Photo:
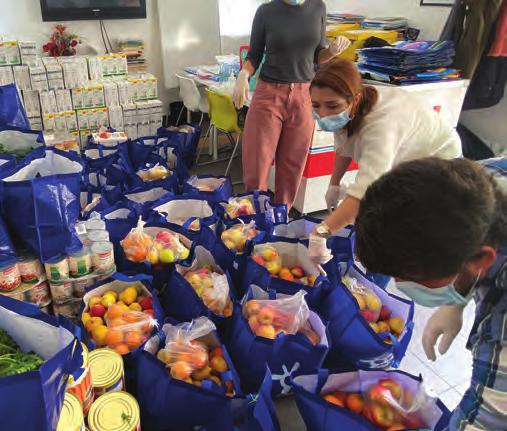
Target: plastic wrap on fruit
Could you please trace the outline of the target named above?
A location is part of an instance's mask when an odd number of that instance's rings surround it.
[[[394,379],[388,378],[379,380],[376,384],[369,387],[364,395],[366,414],[370,421],[381,427],[391,427],[396,424],[402,425],[404,429],[418,429],[427,428],[427,424],[435,421],[435,412],[433,407],[435,400],[427,394],[423,384],[419,385],[417,393],[414,393],[404,387]]]
[[[210,381],[223,388],[227,395],[232,396],[234,392],[232,380],[224,380],[222,375],[229,370],[222,348],[212,341],[212,337],[208,337],[216,328],[210,320],[203,316],[188,323],[183,323],[175,326],[168,324],[164,325],[163,330],[166,336],[166,346],[157,353],[157,358],[165,364],[171,377],[200,387],[204,380]]]
[[[257,286],[252,286],[252,299],[243,298],[243,315],[248,321],[250,327],[255,335],[270,339],[275,339],[279,333],[288,334],[296,334],[307,324],[310,313],[308,306],[304,298],[305,292],[301,291],[292,296],[282,295],[278,295],[277,299],[271,300],[268,294]]]
[[[131,231],[120,243],[128,260],[139,263],[147,260],[150,251],[153,245],[153,241],[151,237],[145,233],[143,227],[145,223],[139,217],[138,225],[134,228]]]
[[[358,303],[362,316],[371,324],[378,322],[382,306],[382,302],[378,296],[372,290],[365,286],[360,284],[357,279],[346,276],[342,278],[342,281],[352,294]]]
[[[224,178],[200,178],[196,176],[192,176],[188,181],[188,184],[202,192],[213,192],[225,183],[226,179]]]
[[[115,306],[109,308],[104,317],[106,325],[102,325],[98,326],[91,331],[91,336],[97,346],[102,347],[106,346],[122,354],[125,354],[138,348],[151,336],[152,331],[157,325],[157,321],[149,314],[139,311],[133,311],[119,306]]]
[[[146,260],[152,264],[159,264],[157,263],[168,264],[173,263],[177,261],[186,259],[189,255],[189,250],[181,243],[178,235],[164,230],[158,232],[153,241],[152,247],[150,249]]]
[[[260,233],[256,228],[255,220],[247,224],[239,223],[226,230],[221,234],[221,238],[227,248],[228,248],[239,253],[243,253],[247,241],[249,241],[256,237]]]
[[[143,181],[148,182],[153,181],[162,180],[168,177],[172,173],[167,168],[157,163],[155,166],[146,169],[138,170],[137,174]]]
[[[227,204],[225,204],[225,210],[229,217],[232,219],[239,217],[239,216],[252,215],[256,214],[254,206],[251,200],[247,198],[230,198]]]

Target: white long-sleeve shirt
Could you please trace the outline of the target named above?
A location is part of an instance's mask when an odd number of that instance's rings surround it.
[[[432,156],[448,159],[459,157],[462,153],[461,142],[459,136],[451,125],[444,121],[438,113],[430,108],[415,95],[396,88],[382,87],[376,87],[380,97],[371,112],[365,116],[360,127],[352,136],[348,137],[345,130],[335,132],[335,145],[338,155],[350,157],[358,163],[359,169],[355,182],[347,190],[347,194],[358,199],[362,198],[368,186],[385,173],[389,171],[398,164],[420,158]]]

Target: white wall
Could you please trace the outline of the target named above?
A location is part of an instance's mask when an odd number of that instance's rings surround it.
[[[42,21],[40,5],[39,0],[0,0],[0,36],[10,36],[17,39],[34,40],[38,42],[40,46],[48,40],[53,23]],[[147,0],[147,18],[131,20],[106,20],[105,24],[113,46],[117,39],[130,37],[144,40],[146,47],[146,55],[149,71],[159,78],[163,76],[161,56],[160,33],[157,4],[157,0]],[[89,53],[88,48],[100,53],[104,53],[105,49],[102,42],[98,21],[67,21],[69,30],[81,36],[84,45],[78,47],[78,53]],[[168,92],[161,81],[159,85],[160,98],[163,102],[168,102]]]
[[[347,12],[364,14],[369,17],[390,16],[402,16],[408,18],[410,26],[421,29],[421,33],[420,38],[424,39],[433,40],[438,38],[450,12],[450,8],[444,7],[436,7],[420,6],[420,0],[324,0],[327,5],[328,12]]]

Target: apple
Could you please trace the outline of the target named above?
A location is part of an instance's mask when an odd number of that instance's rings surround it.
[[[102,300],[102,296],[95,296],[91,298],[90,297],[89,304],[88,302],[90,308],[91,307],[97,304],[100,304]]]
[[[402,318],[398,317],[390,317],[388,321],[389,326],[394,334],[399,335],[401,334],[405,326],[405,322]]]
[[[148,297],[143,299],[139,302],[143,310],[150,309],[154,308],[153,307],[153,299]]]
[[[266,306],[262,308],[261,308],[257,314],[257,319],[261,325],[271,325],[274,319],[274,311],[271,307]]]
[[[377,325],[378,331],[379,333],[390,332],[390,328],[388,324],[384,321],[379,321],[378,323],[377,321]]]
[[[317,281],[318,276],[314,275],[310,275],[309,277],[308,275],[308,284],[311,288],[312,287],[315,285],[316,279]]]
[[[159,252],[156,247],[152,247],[149,252],[147,256],[147,261],[153,265],[156,265],[158,262],[159,264]]]
[[[260,325],[255,315],[253,315],[249,317],[248,322],[251,329],[253,333],[256,333]]]
[[[279,261],[275,260],[271,261],[267,261],[265,266],[268,271],[271,275],[275,275],[279,274],[281,267],[281,265]]]
[[[367,292],[364,296],[366,303],[367,308],[374,311],[374,312],[379,313],[382,307],[382,303],[378,297],[376,295],[371,292]]]
[[[262,251],[261,255],[263,259],[267,262],[273,261],[277,259],[278,258],[278,254],[277,250],[273,247],[267,247]]]
[[[229,369],[228,368],[227,364],[224,358],[219,356],[214,356],[210,361],[210,366],[212,370],[220,374],[225,372]]]
[[[391,310],[386,305],[382,305],[380,312],[379,319],[382,320],[387,320],[390,318],[391,314]]]
[[[361,315],[365,318],[366,321],[370,323],[374,323],[377,321],[375,312],[369,309],[364,309],[360,311]]]
[[[248,318],[249,317],[257,315],[260,309],[260,303],[254,300],[251,300],[246,303],[245,308],[245,312]]]
[[[205,366],[204,368],[197,370],[196,370],[192,373],[192,377],[194,380],[201,381],[209,378],[211,374],[212,370],[210,366]]]
[[[165,244],[170,244],[174,243],[174,236],[170,233],[166,231],[159,231],[155,238],[155,241]]]
[[[377,403],[373,403],[371,407],[371,415],[374,423],[380,427],[389,427],[397,423],[399,415],[389,406],[381,405]]]
[[[260,325],[255,333],[256,335],[257,336],[269,339],[275,339],[276,335],[275,328],[271,325]]]
[[[93,317],[98,317],[102,318],[106,312],[107,310],[105,306],[101,304],[99,304],[92,306],[90,309],[90,316]]]
[[[266,265],[266,261],[264,259],[261,255],[255,255],[252,257],[253,261],[262,266],[264,266]]]
[[[294,282],[296,281],[294,277],[291,273],[290,271],[287,272],[282,274],[282,273],[279,274],[279,278],[290,282]]]
[[[399,402],[401,399],[403,395],[403,389],[401,385],[399,383],[392,379],[386,378],[387,379],[383,379],[379,380],[378,384],[383,387],[388,389],[391,393],[394,399]]]
[[[174,251],[169,248],[164,248],[163,250],[159,252],[159,256],[160,262],[165,263],[174,263],[176,259],[175,260],[175,255]]]
[[[346,403],[347,408],[355,413],[360,414],[361,414],[364,408],[365,402],[364,404],[364,399],[362,395],[358,393],[352,393],[347,396]]]
[[[299,266],[296,266],[291,269],[291,271],[292,275],[297,278],[301,278],[304,277],[305,274],[303,268]]]

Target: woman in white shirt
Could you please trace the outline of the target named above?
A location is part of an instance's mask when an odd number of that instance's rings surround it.
[[[358,212],[360,201],[369,185],[385,173],[400,163],[424,157],[432,156],[448,159],[459,157],[461,153],[461,144],[459,136],[451,125],[447,124],[438,113],[421,103],[417,96],[397,88],[384,87],[376,88],[362,84],[362,79],[354,63],[340,59],[327,64],[318,71],[311,85],[311,96],[314,114],[320,128],[335,133],[336,160],[334,170],[326,196],[326,201],[329,208],[337,208],[313,233],[325,237],[354,222]],[[340,183],[352,159],[358,163],[359,169],[354,183],[343,191]]]

